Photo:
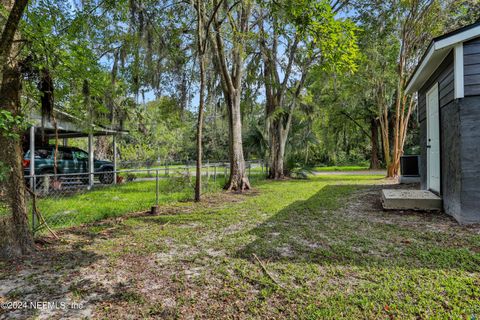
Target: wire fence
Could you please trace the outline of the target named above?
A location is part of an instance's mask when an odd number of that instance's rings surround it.
[[[181,160],[168,159],[164,160],[158,160],[136,161],[117,161],[117,167],[122,170],[125,169],[157,169],[164,170],[164,168],[174,169],[175,168],[192,168],[196,166],[196,161],[187,159],[188,160]],[[229,160],[207,160],[203,162],[203,166],[206,167],[228,168],[230,164]],[[263,160],[249,160],[245,162],[248,169],[249,166],[253,167],[257,167],[264,166]]]
[[[124,169],[115,171],[97,172],[92,174],[86,173],[50,174],[29,176],[25,177],[27,186],[31,191],[29,195],[30,222],[34,234],[42,233],[46,231],[47,226],[56,229],[65,228],[92,222],[129,213],[147,210],[154,206],[173,201],[183,201],[193,199],[194,191],[196,167],[185,164],[184,166],[176,165],[135,169]],[[221,189],[226,182],[229,172],[229,163],[208,163],[202,166],[202,193],[209,193]],[[262,161],[247,161],[246,165],[249,176],[264,175],[265,167]]]

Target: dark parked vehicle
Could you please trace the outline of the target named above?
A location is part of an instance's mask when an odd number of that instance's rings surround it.
[[[57,174],[73,174],[77,173],[81,174],[88,173],[88,153],[78,148],[72,147],[60,147],[59,145],[57,157]],[[54,156],[55,146],[51,145],[40,147],[35,149],[35,159],[34,163],[35,167],[35,175],[47,175],[54,174]],[[113,171],[114,167],[112,162],[94,159],[94,168],[95,176],[98,176],[101,183],[106,184],[112,184],[114,178]],[[25,177],[30,176],[30,151],[27,151],[24,156],[23,163]],[[88,176],[84,175],[79,175],[78,177],[83,183],[88,183]],[[41,176],[37,182],[37,186],[41,180]]]

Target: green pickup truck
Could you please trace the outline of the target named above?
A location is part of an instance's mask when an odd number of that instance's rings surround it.
[[[87,183],[88,181],[88,175],[84,175],[88,172],[88,153],[78,148],[72,147],[59,147],[57,157],[57,174],[73,174],[78,173],[78,176],[81,181]],[[47,175],[54,174],[54,157],[55,145],[49,145],[41,147],[35,149],[35,156],[34,161],[35,171],[35,175]],[[94,159],[94,171],[102,184],[109,184],[113,183],[114,176],[113,173],[114,167],[112,162]],[[30,162],[31,160],[30,151],[27,151],[24,156],[23,163],[24,171],[24,175],[27,180],[30,175]]]

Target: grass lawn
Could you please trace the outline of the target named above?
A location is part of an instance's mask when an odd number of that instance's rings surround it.
[[[156,181],[136,181],[120,185],[114,186],[99,187],[92,191],[69,195],[64,193],[57,194],[53,193],[47,197],[38,199],[38,207],[40,211],[44,216],[51,227],[56,228],[68,227],[112,217],[120,216],[127,213],[147,210],[156,203]],[[177,186],[172,186],[172,180],[167,180],[163,179],[159,181],[159,203],[161,204],[189,200],[192,196],[192,186],[181,184]],[[214,186],[212,181],[210,187],[216,189],[220,189],[220,180]]]
[[[477,319],[480,315],[480,227],[461,227],[444,214],[405,212],[383,212],[379,206],[379,190],[385,182],[380,176],[324,175],[307,180],[294,180],[278,182],[256,181],[254,191],[240,195],[219,192],[209,195],[201,205],[188,202],[167,202],[161,209],[162,214],[155,217],[137,214],[61,231],[62,241],[44,243],[40,254],[25,261],[0,265],[0,301],[61,301],[82,303],[82,310],[57,310],[49,314],[43,310],[20,310],[8,315],[49,317],[126,318],[209,319],[213,318],[270,319],[286,318],[295,319],[388,319]]]
[[[350,166],[317,166],[312,169],[315,171],[323,172],[326,171],[358,171],[369,170],[369,166],[367,165],[354,165]]]
[[[129,213],[147,210],[156,203],[156,181],[134,181],[128,183],[111,186],[96,187],[93,191],[81,190],[84,192],[69,194],[63,191],[53,192],[47,197],[38,197],[38,208],[50,226],[55,229],[70,227],[101,220],[106,218],[117,217]],[[193,199],[194,189],[194,177],[190,182],[185,178],[173,177],[169,179],[160,179],[158,203],[162,204],[188,201]],[[203,178],[203,192],[208,193],[221,191],[226,179],[222,176],[215,181],[211,178],[207,181],[206,177]],[[253,176],[249,179],[254,183],[262,177]]]

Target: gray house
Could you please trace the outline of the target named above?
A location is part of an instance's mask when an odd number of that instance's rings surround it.
[[[420,141],[421,153],[420,168],[422,189],[429,190],[441,196],[445,212],[453,216],[459,223],[480,223],[480,21],[432,40],[428,48],[407,85],[407,93],[418,93],[418,116],[420,124]]]

